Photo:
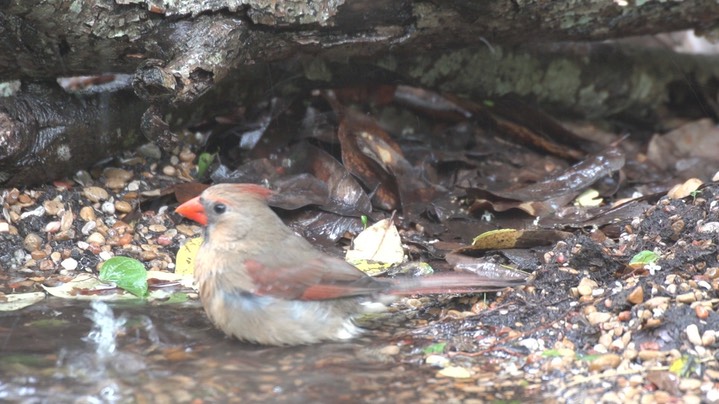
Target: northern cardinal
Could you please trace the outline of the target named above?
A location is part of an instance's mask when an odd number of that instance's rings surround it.
[[[342,259],[332,257],[316,249],[306,240],[287,227],[268,205],[267,199],[273,191],[255,184],[219,184],[208,188],[199,196],[180,205],[176,212],[205,226],[203,243],[196,256],[194,274],[204,309],[213,323],[228,335],[246,341],[268,345],[293,345],[314,343],[323,340],[338,340],[352,338],[362,330],[353,323],[353,317],[363,311],[362,304],[382,295],[400,295],[477,292],[495,290],[519,284],[524,281],[488,279],[471,273],[449,272],[430,276],[401,279],[379,279],[370,277]]]

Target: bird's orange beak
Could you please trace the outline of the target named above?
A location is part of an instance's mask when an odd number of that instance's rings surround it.
[[[175,212],[185,217],[203,225],[207,225],[207,217],[204,208],[200,202],[200,198],[199,196],[187,201],[176,208]]]

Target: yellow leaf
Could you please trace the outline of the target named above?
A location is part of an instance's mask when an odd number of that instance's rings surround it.
[[[578,207],[597,207],[601,205],[603,201],[598,191],[593,189],[588,189],[578,196],[574,201],[574,205]]]
[[[194,261],[198,251],[203,241],[202,237],[197,237],[187,241],[177,252],[175,273],[181,275],[193,275],[194,271]]]
[[[404,252],[400,235],[397,229],[391,221],[387,219],[383,219],[362,231],[353,241],[353,245],[351,249],[347,251],[345,260],[353,264],[360,263],[364,261],[372,261],[389,266],[404,262]]]
[[[481,234],[474,238],[472,245],[474,247],[478,247],[484,249],[505,249],[514,248],[516,241],[522,234],[522,230],[510,229],[499,229],[495,230],[491,230]]]
[[[14,311],[19,310],[26,307],[45,299],[45,293],[41,292],[31,292],[27,293],[11,294],[5,295],[5,300],[0,300],[0,311]]]

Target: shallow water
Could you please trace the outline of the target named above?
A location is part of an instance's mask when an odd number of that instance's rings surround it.
[[[489,400],[519,398],[514,390],[478,386],[477,380],[467,382],[435,377],[437,369],[424,363],[421,347],[414,348],[412,338],[393,336],[387,332],[371,331],[364,337],[346,343],[329,343],[296,347],[260,347],[228,339],[211,327],[198,303],[167,305],[150,305],[143,303],[119,303],[91,308],[89,303],[51,298],[20,311],[0,314],[0,401],[29,403],[94,402],[122,403],[131,402],[163,403],[192,402],[330,402],[458,401],[471,397]],[[400,345],[403,353],[390,353],[385,348]]]

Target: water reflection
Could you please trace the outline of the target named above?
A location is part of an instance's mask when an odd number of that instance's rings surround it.
[[[348,343],[330,343],[297,347],[259,347],[227,339],[209,325],[198,303],[152,306],[141,303],[91,304],[57,299],[48,299],[42,303],[14,313],[0,313],[0,401],[30,403],[57,402],[108,403],[145,402],[152,403],[253,401],[274,402],[401,401],[448,397],[463,398],[462,388],[454,380],[434,378],[436,370],[423,364],[421,352],[399,356],[387,355],[382,348],[402,343],[395,337],[377,332]]]

